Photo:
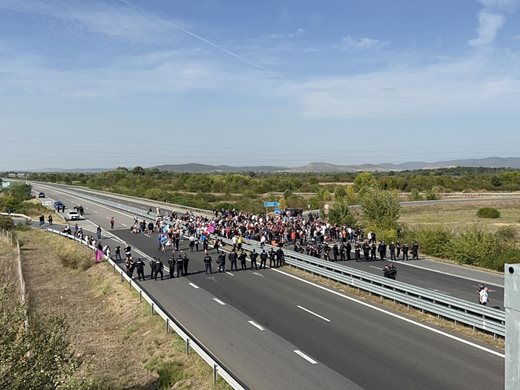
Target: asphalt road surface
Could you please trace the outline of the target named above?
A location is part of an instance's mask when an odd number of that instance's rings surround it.
[[[345,389],[499,389],[504,387],[504,361],[502,353],[438,330],[351,296],[328,291],[295,278],[278,269],[252,270],[205,275],[202,259],[203,253],[190,253],[190,276],[160,281],[145,281],[142,285],[150,293],[176,318],[212,351],[239,377],[252,388]],[[110,216],[116,217],[116,230],[103,233],[105,237],[114,235],[150,256],[161,256],[165,264],[168,255],[158,252],[156,236],[134,235],[128,231],[134,217],[85,200],[81,200],[44,189],[49,196],[62,200],[66,205],[83,204],[88,219],[80,223],[93,231],[97,225],[107,230]],[[187,241],[180,248],[186,250]]]

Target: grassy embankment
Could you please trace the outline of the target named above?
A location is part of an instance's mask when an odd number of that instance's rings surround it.
[[[108,264],[93,265],[93,253],[71,241],[36,230],[18,233],[22,248],[24,271],[29,299],[29,314],[64,316],[69,326],[69,333],[74,352],[83,362],[77,374],[77,378],[87,378],[85,387],[95,389],[161,389],[174,387],[180,389],[222,389],[229,387],[221,381],[214,387],[212,381],[212,370],[195,354],[186,355],[184,341],[175,335],[166,333],[164,323],[158,316],[151,315],[149,307],[144,303],[140,304],[137,294],[131,291],[111,270]]]

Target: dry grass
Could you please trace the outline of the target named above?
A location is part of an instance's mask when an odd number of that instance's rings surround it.
[[[144,303],[140,304],[138,295],[130,291],[128,284],[122,283],[107,264],[97,264],[86,270],[74,269],[65,266],[59,256],[65,252],[84,257],[93,264],[93,253],[69,240],[37,230],[18,233],[23,244],[24,270],[29,297],[30,313],[65,316],[69,325],[71,341],[77,355],[81,356],[84,362],[79,375],[94,380],[95,388],[110,389],[149,389],[170,388],[161,386],[161,380],[169,376],[177,389],[199,389],[228,388],[227,384],[220,382],[214,387],[212,381],[212,370],[194,353],[186,357],[184,342],[177,336],[166,333],[164,322],[157,316],[151,315],[149,307]]]
[[[520,240],[520,200],[498,200],[493,200],[451,204],[442,203],[433,205],[406,207],[401,208],[401,216],[399,221],[404,224],[409,226],[422,225],[443,225],[454,230],[460,230],[476,224],[490,230],[495,231],[504,226],[510,226],[514,228]],[[498,209],[501,214],[501,218],[493,219],[479,218],[476,216],[478,209],[484,207],[492,207]]]
[[[11,245],[6,238],[0,236],[0,288],[8,287],[12,290],[7,292],[16,298],[12,301],[18,301],[20,292],[19,280],[16,262],[15,261],[17,255],[16,252],[16,248]]]
[[[494,338],[494,336],[448,320],[443,319],[431,314],[421,312],[421,311],[387,299],[373,295],[359,289],[315,275],[291,266],[286,266],[282,269],[297,276],[340,292],[355,296],[378,306],[403,314],[423,323],[439,328],[441,328],[452,333],[457,333],[487,344],[493,347],[505,349],[505,340],[501,338]]]

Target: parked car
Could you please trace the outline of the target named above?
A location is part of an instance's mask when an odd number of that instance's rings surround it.
[[[81,218],[81,217],[80,213],[74,210],[69,210],[65,215],[65,219],[68,220],[80,220]]]
[[[39,198],[45,198],[46,196],[44,192],[39,192],[38,197]]]
[[[64,203],[58,200],[54,202],[54,209],[58,211],[59,212],[60,210],[64,210],[65,209],[65,205],[63,204]]]

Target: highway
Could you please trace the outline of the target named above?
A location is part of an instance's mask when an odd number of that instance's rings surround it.
[[[503,275],[498,273],[485,271],[474,268],[461,266],[456,264],[434,261],[421,254],[420,260],[408,261],[399,261],[395,264],[398,269],[398,280],[410,284],[437,292],[473,302],[478,302],[477,290],[481,283],[490,286],[490,306],[503,310],[504,291],[503,286]],[[164,208],[164,204],[153,201],[140,201],[133,199],[129,200],[116,194],[112,195],[84,189],[74,190],[80,193],[93,194],[100,198],[111,200],[116,199],[120,203],[146,210],[150,207],[160,206]],[[387,262],[376,261],[372,262],[360,261],[362,262],[346,261],[341,263],[347,266],[382,276],[382,269]]]
[[[190,275],[185,278],[145,281],[143,285],[155,298],[244,381],[252,388],[350,389],[503,389],[504,360],[502,353],[438,330],[348,295],[328,291],[294,277],[279,269],[253,270],[209,275],[203,274],[202,253],[190,253]],[[51,198],[63,200],[68,207],[81,203],[85,207],[88,220],[80,223],[86,228],[94,229],[97,224],[107,229],[110,216],[116,217],[116,230],[109,232],[150,256],[161,256],[166,264],[167,255],[158,252],[155,236],[132,235],[129,230],[134,217],[85,200],[75,199],[47,186],[40,188],[35,184],[35,191],[44,190]],[[401,281],[404,266],[399,265]],[[374,261],[373,266],[382,264]],[[184,242],[181,249],[187,249]]]

